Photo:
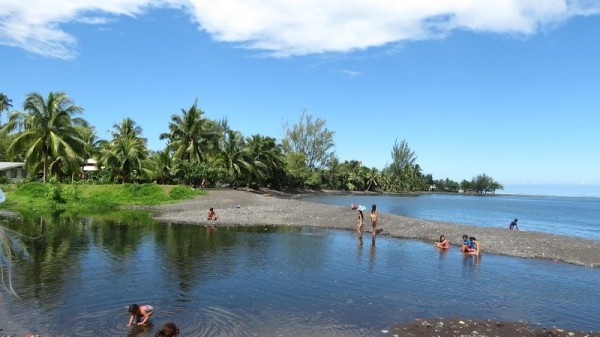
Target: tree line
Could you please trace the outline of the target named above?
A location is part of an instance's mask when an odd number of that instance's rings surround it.
[[[168,131],[160,135],[160,140],[166,140],[166,147],[160,151],[149,150],[141,127],[132,119],[126,118],[113,125],[110,139],[99,139],[94,127],[81,117],[83,110],[64,92],[51,92],[45,97],[36,92],[26,95],[22,110],[12,110],[12,100],[0,92],[0,161],[23,161],[30,180],[55,181],[61,182],[81,180],[97,183],[138,183],[155,181],[162,184],[183,184],[200,187],[211,187],[222,183],[233,187],[248,186],[253,188],[294,189],[303,188],[354,191],[379,191],[396,192],[427,191],[493,193],[503,186],[484,173],[459,183],[448,179],[434,180],[431,174],[425,174],[417,162],[417,156],[405,140],[395,141],[391,151],[391,163],[381,170],[367,167],[357,160],[340,161],[335,152],[334,131],[327,129],[326,121],[303,112],[296,124],[284,126],[283,140],[257,134],[247,137],[232,128],[226,119],[214,120],[207,118],[196,102],[170,117]],[[87,159],[96,159],[98,170],[82,173]],[[2,125],[2,113],[9,111],[8,121]]]

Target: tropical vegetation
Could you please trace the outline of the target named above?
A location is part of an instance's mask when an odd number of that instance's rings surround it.
[[[334,131],[328,129],[326,121],[303,112],[296,124],[284,126],[284,137],[280,140],[258,134],[246,136],[231,127],[226,119],[214,120],[208,119],[196,101],[188,108],[171,115],[169,121],[165,121],[166,131],[159,136],[166,142],[165,148],[158,150],[149,149],[141,126],[128,117],[114,124],[110,139],[99,139],[93,126],[80,116],[84,112],[65,92],[51,92],[46,96],[32,92],[25,97],[22,111],[14,110],[9,113],[7,122],[0,127],[0,161],[23,160],[31,181],[106,184],[156,183],[185,185],[193,187],[205,187],[222,186],[283,189],[326,189],[352,191],[413,192],[423,191],[493,193],[503,186],[484,173],[459,183],[447,178],[436,180],[417,163],[418,157],[406,140],[396,140],[391,149],[391,162],[382,169],[364,166],[359,159],[340,161],[335,152]],[[0,93],[0,113],[12,109],[12,100]],[[84,164],[91,159],[96,161],[97,171],[83,171]]]

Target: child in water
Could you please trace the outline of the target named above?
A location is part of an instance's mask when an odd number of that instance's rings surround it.
[[[155,337],[178,337],[179,335],[179,330],[175,323],[173,323],[169,322],[162,325],[161,329],[155,334]]]
[[[463,238],[463,243],[461,249],[462,252],[468,252],[471,247],[471,241],[468,236],[467,234],[464,234],[462,238]]]
[[[127,325],[130,326],[134,323],[135,318],[137,325],[145,325],[150,317],[153,315],[154,311],[153,307],[150,305],[142,305],[140,306],[136,304],[132,304],[128,309],[130,315],[130,319]]]
[[[449,247],[449,243],[447,239],[446,239],[444,235],[441,235],[438,242],[435,242],[434,247],[444,249],[448,249]]]
[[[357,230],[360,236],[362,233],[364,217],[362,210],[358,210],[358,221]]]

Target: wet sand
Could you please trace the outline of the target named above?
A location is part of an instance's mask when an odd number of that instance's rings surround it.
[[[151,207],[157,220],[170,223],[183,223],[205,225],[227,226],[280,225],[323,227],[347,230],[356,230],[357,212],[348,207],[319,204],[295,199],[294,195],[273,191],[210,190],[208,196],[202,196],[176,204]],[[476,237],[481,244],[483,253],[487,253],[526,258],[541,258],[594,268],[600,268],[600,242],[578,238],[555,235],[539,232],[523,231],[458,224],[425,220],[390,214],[380,213],[378,228],[384,229],[379,235],[401,238],[421,240],[432,244],[442,233],[456,247],[461,244],[463,234]],[[206,220],[207,210],[213,206],[218,216],[216,221]],[[371,225],[366,213],[364,229],[371,230]]]

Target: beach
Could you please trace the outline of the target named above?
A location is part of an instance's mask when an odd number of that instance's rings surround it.
[[[209,226],[248,226],[261,225],[306,226],[330,228],[355,231],[357,222],[357,212],[348,207],[335,206],[297,200],[298,195],[275,191],[233,190],[210,190],[207,195],[175,204],[152,207],[153,217],[161,222],[195,224]],[[493,228],[423,220],[391,214],[379,213],[379,228],[384,229],[378,234],[396,238],[420,240],[432,244],[443,233],[452,244],[451,250],[459,247],[464,233],[477,237],[483,248],[483,254],[498,254],[517,257],[546,259],[593,268],[600,268],[600,242],[543,233]],[[426,317],[409,322],[401,322],[392,326],[387,333],[391,336],[444,336],[451,337],[488,336],[511,337],[546,336],[567,337],[600,336],[598,332],[572,331],[563,330],[559,327],[547,327],[533,326],[526,322],[501,322],[493,319],[477,320],[453,317],[441,318]],[[209,207],[214,207],[219,220],[206,220]],[[364,229],[370,230],[371,224],[366,213]],[[362,234],[369,237],[371,233]]]
[[[357,212],[347,207],[320,204],[299,200],[292,194],[269,190],[246,190],[221,189],[208,191],[208,195],[174,204],[151,207],[155,219],[162,222],[223,226],[245,226],[264,225],[305,226],[331,228],[343,230],[356,230]],[[475,236],[481,244],[483,253],[487,253],[526,258],[539,258],[594,268],[600,267],[600,242],[578,238],[536,232],[512,230],[424,220],[391,214],[380,213],[378,227],[383,231],[379,234],[397,238],[419,240],[433,244],[443,233],[455,249],[462,243],[462,235]],[[214,208],[218,216],[218,220],[205,220],[210,207]],[[368,231],[371,227],[367,214],[365,214],[365,224],[363,228]]]

